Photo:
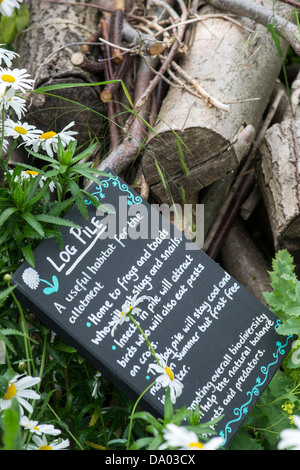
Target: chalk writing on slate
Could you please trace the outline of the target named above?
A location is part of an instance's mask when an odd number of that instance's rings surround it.
[[[214,429],[224,438],[226,448],[289,351],[292,338],[278,335],[275,330],[280,320],[200,249],[187,250],[186,238],[153,208],[119,178],[111,173],[98,179],[100,184],[93,183],[88,190],[103,204],[116,210],[116,214],[100,212],[87,200],[89,220],[84,219],[75,206],[65,216],[78,224],[81,228],[62,227],[64,250],[60,249],[53,239],[43,241],[35,251],[36,266],[33,270],[25,261],[13,276],[13,283],[17,285],[15,292],[21,302],[65,341],[77,348],[78,352],[134,400],[155,380],[154,370],[149,366],[155,362],[143,336],[131,321],[114,326],[121,313],[123,304],[135,298],[148,297],[138,305],[141,310],[135,317],[150,341],[156,353],[160,354],[183,386],[182,394],[176,399],[175,409],[185,405],[193,411],[199,405],[202,423],[224,415]],[[157,382],[143,397],[142,406],[156,416],[163,416],[165,389]]]

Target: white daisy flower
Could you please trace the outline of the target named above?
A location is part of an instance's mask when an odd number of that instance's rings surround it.
[[[41,437],[35,435],[31,438],[35,443],[35,445],[31,444],[28,445],[28,450],[60,450],[64,449],[68,447],[70,443],[68,439],[62,440],[55,440],[52,442],[48,443],[46,436],[44,435]]]
[[[19,9],[20,8],[20,4],[24,1],[22,0],[1,0],[0,5],[0,14],[4,15],[5,16],[12,16],[13,13],[15,8]]]
[[[26,268],[22,275],[22,278],[24,282],[29,288],[34,290],[38,287],[40,280],[39,275],[37,271],[30,267],[28,268]]]
[[[56,186],[55,182],[53,181],[51,181],[48,187],[51,193],[52,192],[55,190]],[[44,181],[45,181],[48,179],[44,176],[42,176],[39,183],[39,186],[42,187],[44,186]]]
[[[14,88],[16,91],[19,90],[23,92],[27,90],[31,90],[34,80],[29,78],[30,76],[25,69],[17,69],[19,68],[11,69],[5,69],[0,66],[0,78],[1,96],[4,91],[6,87],[10,86]]]
[[[46,434],[55,436],[60,434],[61,430],[55,429],[53,425],[45,424],[38,424],[38,421],[30,420],[27,416],[23,415],[20,421],[20,425],[24,427],[24,429],[29,431],[38,435]]]
[[[122,309],[120,313],[117,315],[115,317],[112,324],[113,326],[111,333],[112,336],[114,336],[115,329],[116,329],[118,325],[122,325],[124,322],[128,322],[131,318],[127,315],[130,313],[132,315],[140,313],[143,309],[137,308],[137,305],[148,298],[147,296],[143,296],[139,298],[138,298],[136,294],[132,299],[131,301],[127,301],[122,305]]]
[[[53,158],[54,154],[53,152],[57,153],[58,141],[58,137],[60,137],[63,147],[66,147],[70,141],[74,141],[75,139],[73,136],[77,134],[77,131],[73,131],[67,130],[71,127],[76,123],[72,122],[66,126],[61,132],[57,133],[53,131],[46,132],[41,134],[37,139],[30,143],[33,147],[33,151],[37,152],[40,145],[44,151],[45,150],[48,155]]]
[[[29,413],[33,413],[33,409],[30,403],[26,399],[38,399],[41,397],[36,392],[32,390],[28,390],[28,388],[33,386],[40,382],[40,377],[23,376],[26,374],[18,374],[9,381],[9,386],[4,396],[0,400],[0,410],[8,409],[11,405],[12,398],[16,397],[17,401],[19,402],[21,415],[24,413],[23,406]]]
[[[171,402],[174,404],[176,400],[182,393],[183,385],[179,380],[175,378],[173,373],[171,369],[167,365],[166,361],[164,360],[162,355],[158,354],[157,355],[160,365],[156,363],[150,364],[148,368],[148,372],[154,371],[161,374],[161,375],[157,377],[156,382],[161,384],[161,386],[170,388],[170,394]]]
[[[6,151],[9,144],[9,142],[5,139],[3,139],[2,144],[2,150]],[[0,128],[0,132],[1,134],[1,130]],[[1,138],[0,136],[0,140],[1,142]]]
[[[286,429],[281,432],[280,435],[281,440],[278,444],[278,450],[284,450],[282,449],[293,450],[300,450],[300,416],[295,415],[293,418],[295,424],[297,428],[298,429]]]
[[[7,67],[11,67],[12,63],[12,59],[20,55],[12,51],[7,50],[2,47],[1,46],[4,46],[4,44],[0,44],[0,62],[0,64],[2,60],[4,61]],[[1,7],[1,3],[3,3],[2,1],[0,4],[0,9]]]
[[[102,374],[99,372],[97,372],[94,377],[93,387],[92,396],[92,397],[96,399],[97,398],[100,396],[101,396],[101,392],[99,390],[99,380]]]
[[[15,95],[15,89],[11,87],[9,89],[5,89],[0,97],[0,106],[5,110],[13,109],[17,116],[19,120],[20,120],[22,116],[26,113],[27,110],[25,105],[26,101],[26,100],[20,97]]]
[[[144,300],[148,300],[148,298],[147,296],[143,296],[139,298],[138,297],[137,293],[132,299],[131,301],[126,301],[122,306],[122,310],[124,314],[126,314],[130,313],[131,315],[138,314],[143,310],[141,308],[137,308],[137,305],[144,301]]]
[[[42,133],[42,131],[38,129],[33,125],[28,124],[27,122],[22,123],[19,121],[15,122],[9,118],[5,122],[5,136],[9,137],[13,137],[15,139],[22,138],[23,142],[29,144],[33,140],[39,137]]]
[[[209,441],[205,443],[199,442],[198,437],[195,432],[189,430],[183,427],[180,427],[172,423],[168,423],[164,432],[164,436],[165,442],[158,448],[161,450],[172,448],[176,448],[179,450],[216,450],[223,444],[224,440],[222,437],[214,437]]]

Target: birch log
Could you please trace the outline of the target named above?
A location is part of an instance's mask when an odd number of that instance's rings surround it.
[[[241,126],[252,125],[258,131],[260,121],[281,68],[281,60],[273,40],[266,28],[252,20],[242,17],[234,17],[235,23],[222,12],[206,5],[199,12],[200,18],[207,14],[207,19],[199,21],[196,26],[193,44],[181,60],[181,68],[204,89],[211,98],[205,99],[196,97],[186,91],[171,87],[162,105],[155,127],[155,134],[148,140],[143,157],[143,173],[155,196],[161,200],[166,200],[167,196],[157,168],[158,163],[169,184],[169,189],[175,202],[181,199],[180,186],[188,194],[207,186],[238,166],[244,155],[236,149],[235,144]],[[283,17],[291,15],[291,7],[281,2],[276,2],[275,6]],[[213,105],[213,99],[228,105],[229,113]],[[288,43],[281,38],[280,43],[284,55],[287,51]],[[270,0],[263,1],[256,0],[272,9],[274,2]],[[188,173],[184,170],[182,162],[183,157]],[[179,158],[178,144],[183,152]]]
[[[70,83],[93,83],[101,81],[103,77],[91,74],[72,64],[71,59],[73,53],[81,50],[81,45],[64,47],[71,43],[84,41],[96,31],[101,11],[94,8],[72,5],[66,1],[61,4],[55,4],[33,0],[29,5],[30,23],[27,29],[20,33],[15,42],[15,50],[21,55],[18,64],[19,68],[26,68],[35,80],[35,89],[43,86]],[[35,125],[46,132],[50,128],[59,131],[72,121],[75,120],[75,129],[80,137],[80,142],[84,143],[90,139],[89,131],[93,135],[97,134],[100,140],[105,131],[104,118],[81,105],[103,114],[107,108],[99,100],[99,90],[93,86],[85,87],[56,90],[49,93],[61,96],[71,101],[66,100],[40,94],[34,95],[26,117],[27,121]],[[100,50],[94,47],[90,49],[98,54]],[[82,4],[86,0],[80,0]]]
[[[293,118],[288,112],[282,122],[273,125],[267,132],[258,152],[257,169],[257,176],[261,191],[268,214],[273,236],[275,250],[284,248],[288,249],[293,256],[298,271],[300,267],[300,169],[299,161],[300,155],[300,110],[298,105],[300,93],[300,75],[294,83],[292,98],[292,102],[296,103]]]

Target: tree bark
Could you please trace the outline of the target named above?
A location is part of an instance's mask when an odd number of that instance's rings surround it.
[[[223,18],[210,17],[206,21],[198,21],[192,46],[182,58],[180,66],[207,91],[209,95],[226,104],[230,103],[230,112],[225,112],[213,105],[213,101],[209,99],[205,102],[202,97],[197,98],[186,91],[171,87],[160,111],[155,128],[155,133],[146,145],[143,157],[143,171],[152,191],[157,198],[165,201],[167,196],[156,165],[159,164],[169,184],[169,189],[175,202],[181,199],[181,186],[186,194],[202,189],[237,167],[244,155],[237,151],[234,144],[242,124],[252,125],[257,130],[282,65],[279,55],[271,35],[267,33],[266,28],[246,18],[235,18],[241,26]],[[210,7],[206,6],[200,10],[200,14],[220,13]],[[281,48],[284,55],[288,48],[288,42],[281,40]],[[283,11],[287,14],[291,12],[291,7],[284,5]],[[269,0],[265,3],[272,9],[273,2]],[[182,152],[180,158],[178,148],[179,144]],[[249,29],[254,32],[249,35]]]
[[[295,118],[288,117],[281,122],[273,125],[267,132],[258,153],[257,176],[261,191],[268,214],[273,236],[275,250],[287,248],[294,257],[295,262],[299,270],[300,262],[300,187],[299,164],[300,126],[300,111],[298,108],[295,114]],[[298,87],[300,83],[298,80]]]
[[[71,59],[73,53],[81,50],[81,45],[62,47],[71,43],[84,41],[96,31],[101,11],[96,9],[72,4],[53,4],[45,2],[35,1],[29,3],[30,23],[27,29],[20,33],[15,42],[15,49],[20,55],[17,66],[21,68],[25,67],[35,80],[35,88],[49,85],[71,83],[94,83],[103,80],[105,75],[89,73],[72,64]],[[51,126],[52,130],[60,131],[74,119],[75,123],[74,129],[78,132],[79,143],[87,143],[91,136],[97,135],[101,141],[104,134],[106,125],[104,116],[94,113],[92,109],[104,115],[107,107],[99,101],[99,91],[95,86],[85,87],[56,90],[50,93],[63,97],[64,99],[43,95],[33,95],[26,119],[30,122],[46,132]],[[95,60],[100,51],[99,46],[91,48],[90,59]],[[58,52],[54,52],[61,48]]]

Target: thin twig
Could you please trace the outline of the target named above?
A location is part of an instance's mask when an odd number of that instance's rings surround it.
[[[90,7],[98,9],[102,11],[108,12],[112,14],[113,10],[103,6],[90,3],[78,2],[73,2],[58,0],[39,0],[40,2],[47,3],[51,3],[62,4],[78,6],[85,7]]]
[[[177,0],[179,4],[182,11],[182,24],[179,28],[178,35],[167,56],[164,62],[159,70],[159,74],[164,75],[175,56],[178,50],[179,45],[181,42],[184,36],[186,26],[184,23],[188,16],[188,13],[183,0]],[[160,75],[156,74],[149,84],[145,91],[136,104],[136,109],[138,113],[143,107],[144,107],[148,100],[151,94],[161,79]]]
[[[233,16],[237,16],[238,17],[240,15],[233,15],[231,16],[223,14],[219,13],[221,14],[216,14],[198,15],[194,18],[190,18],[183,22],[179,22],[174,25],[174,24],[171,25],[163,29],[158,33],[154,34],[156,36],[169,30],[182,25],[186,25],[201,21],[204,21],[208,19],[220,18],[231,22],[244,29],[250,33],[253,33],[253,30],[245,26],[238,21],[236,21],[233,17]]]
[[[114,11],[112,15],[111,21],[110,32],[110,37],[115,45],[116,43],[116,47],[112,48],[112,60],[117,64],[123,61],[123,57],[120,53],[119,45],[121,45],[122,35],[122,28],[125,9],[125,0],[114,0]]]
[[[192,84],[195,90],[203,97],[205,101],[208,105],[212,105],[217,108],[223,111],[228,112],[229,112],[230,109],[228,105],[226,105],[215,98],[205,91],[204,88],[199,85],[195,79],[194,79],[174,61],[171,62],[171,67],[173,67],[187,82]]]
[[[281,1],[297,8],[300,8],[300,3],[298,2],[296,2],[292,0],[279,0]]]
[[[267,28],[269,24],[273,25],[277,34],[290,43],[297,55],[300,55],[300,39],[298,27],[285,18],[277,14],[273,10],[266,8],[259,3],[247,0],[207,0],[207,3],[222,10],[226,10],[239,15],[244,16],[253,20]]]

